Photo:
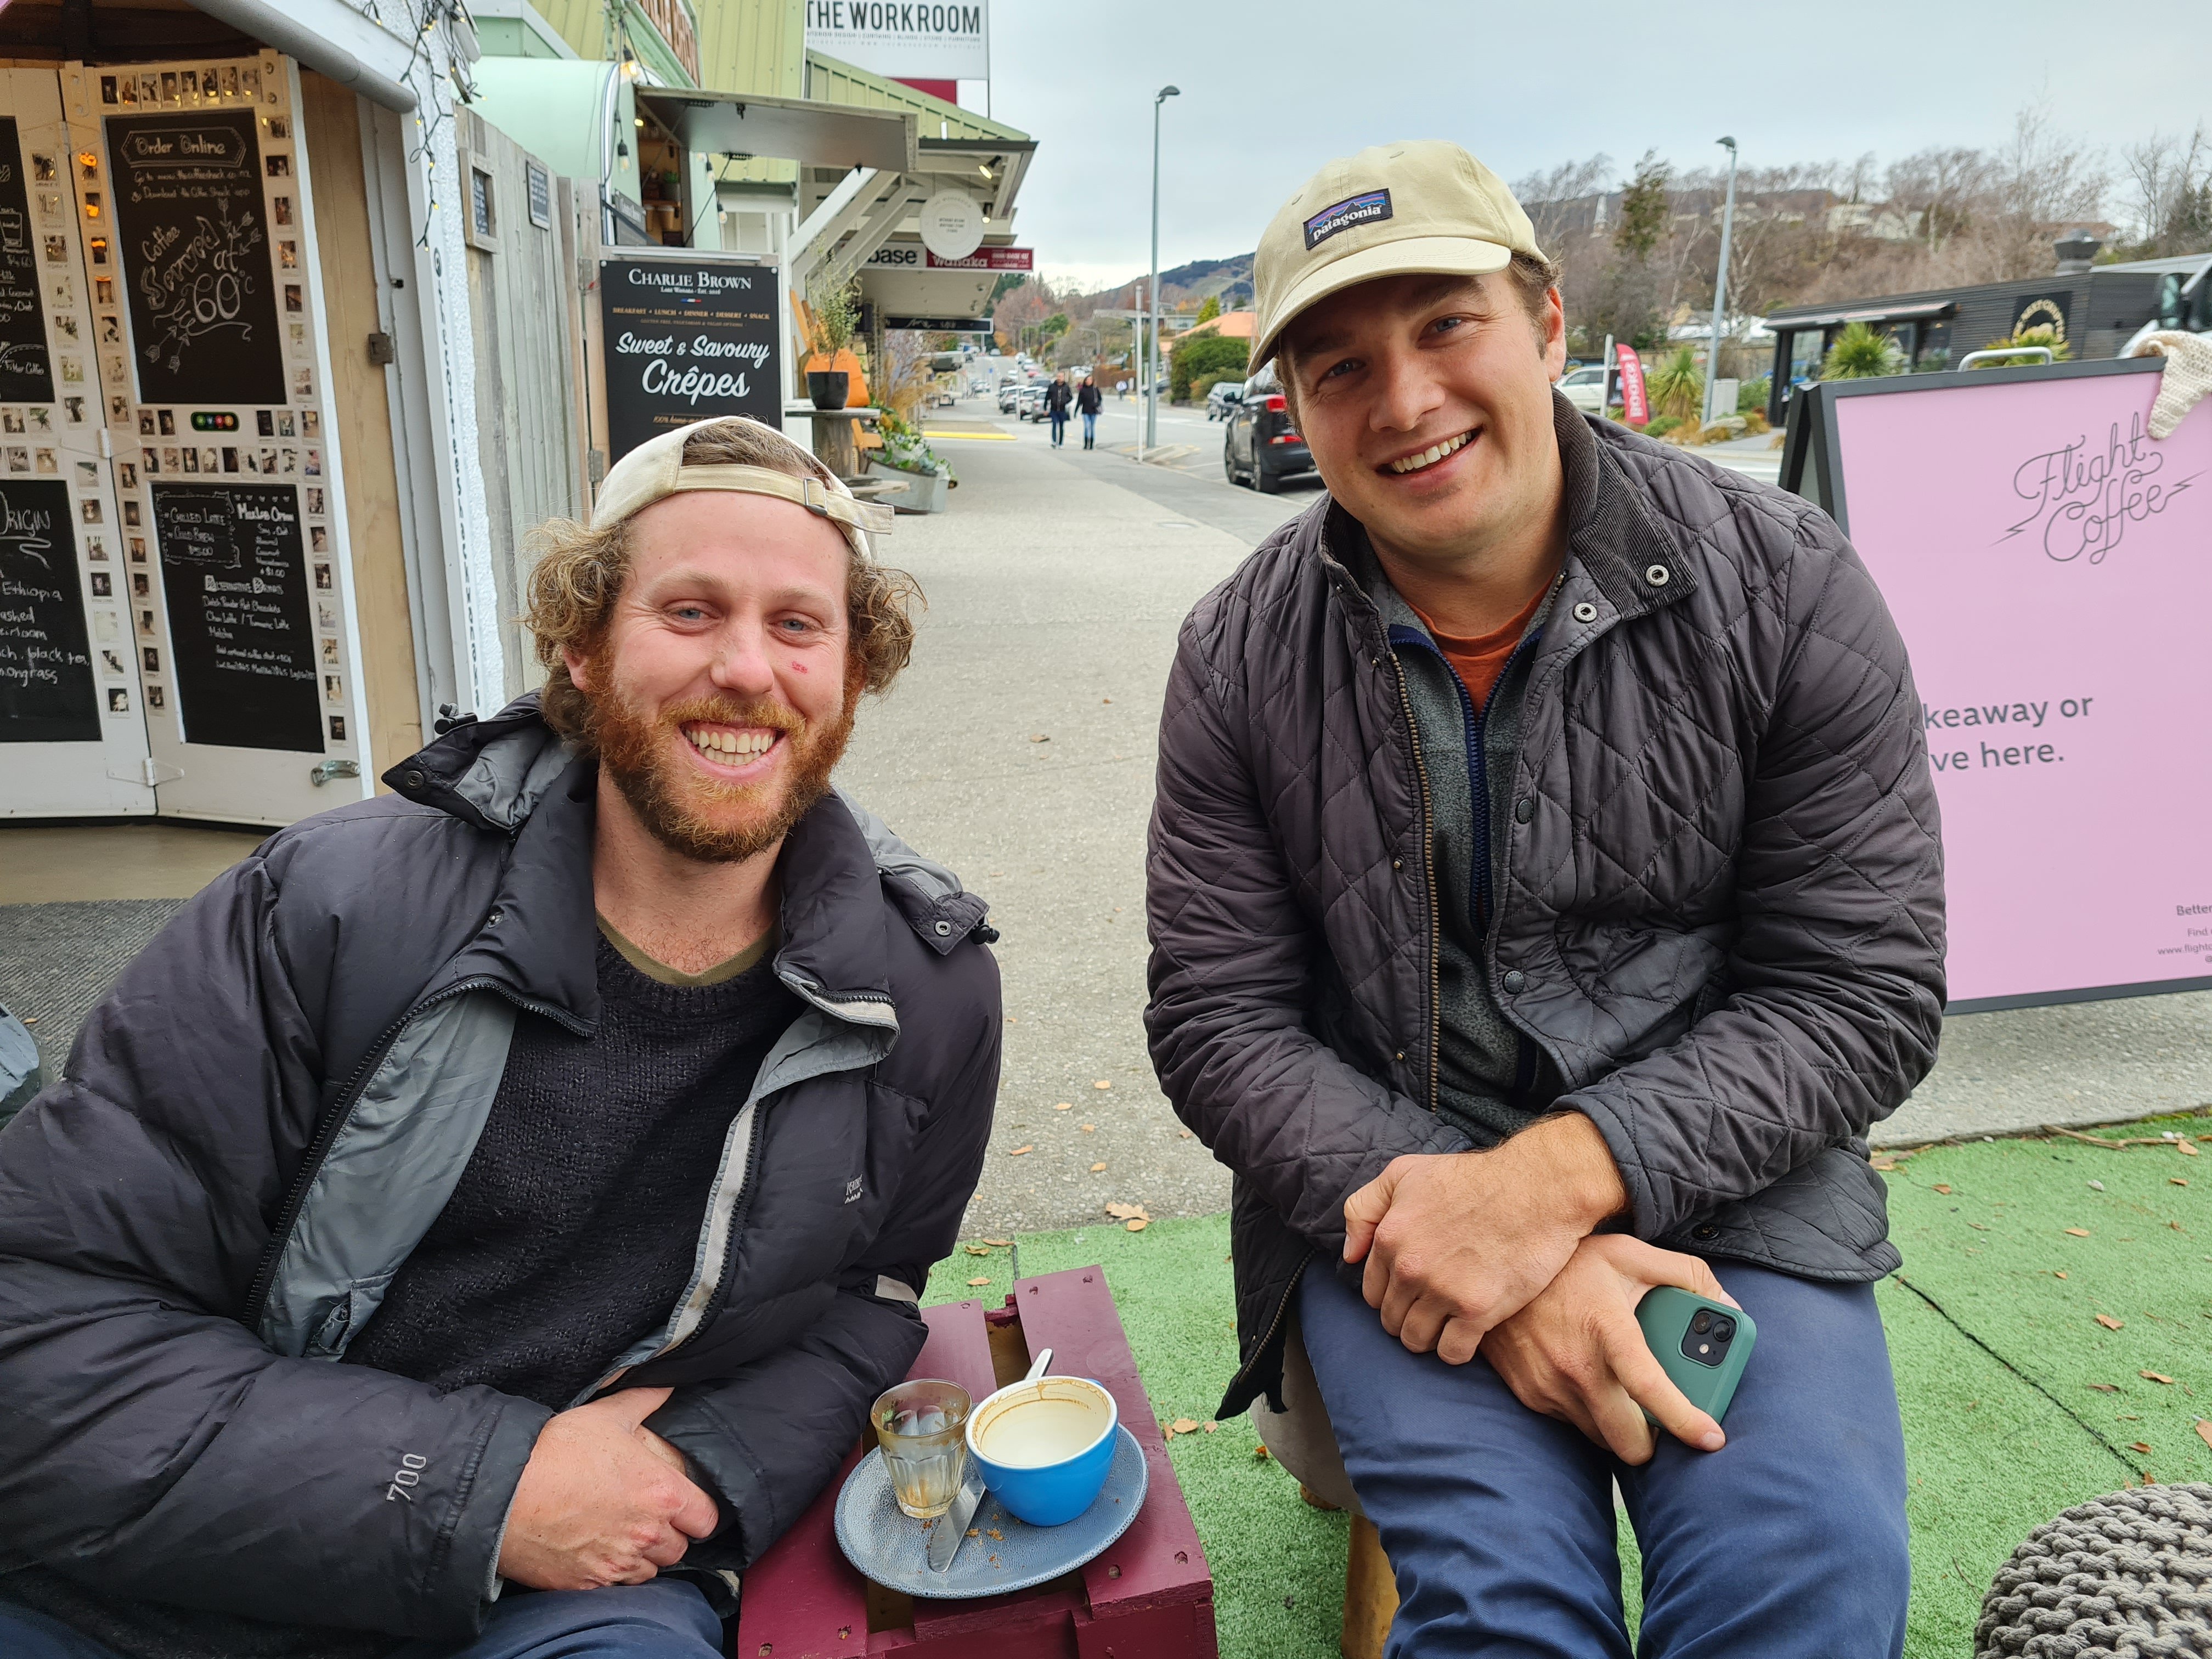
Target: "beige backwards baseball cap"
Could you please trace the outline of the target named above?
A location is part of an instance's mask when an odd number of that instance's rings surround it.
[[[758,465],[685,464],[683,458],[686,441],[701,429],[736,419],[769,434],[776,429],[742,416],[724,416],[688,424],[658,435],[625,454],[604,477],[595,500],[591,520],[592,528],[603,528],[625,520],[665,497],[688,491],[714,490],[756,494],[790,501],[837,524],[856,551],[864,558],[872,556],[866,535],[890,532],[896,518],[890,507],[855,499],[847,485],[810,454],[815,475],[804,477]]]
[[[1410,274],[1484,275],[1504,270],[1516,252],[1541,259],[1529,219],[1504,181],[1462,148],[1443,141],[1409,141],[1372,147],[1322,167],[1276,215],[1260,240],[1254,266],[1256,326],[1251,362],[1255,371],[1275,353],[1283,330],[1304,309],[1346,288],[1381,277]]]

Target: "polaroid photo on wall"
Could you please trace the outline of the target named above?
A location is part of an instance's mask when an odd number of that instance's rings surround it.
[[[333,591],[332,567],[326,563],[316,563],[313,568],[313,577],[315,588],[319,591]]]
[[[48,411],[43,407],[33,406],[27,410],[30,430],[34,433],[50,433],[52,429]]]
[[[143,634],[150,635],[156,634],[155,614],[152,609],[142,609],[137,613],[139,631]]]
[[[118,677],[124,676],[125,671],[122,660],[115,651],[104,648],[100,653],[106,672]]]
[[[291,226],[294,222],[292,199],[288,196],[277,196],[273,198],[273,209],[275,222],[281,227]]]
[[[299,313],[304,309],[303,292],[301,284],[295,283],[283,284],[283,299],[284,309],[289,313]]]
[[[277,245],[281,268],[286,270],[297,269],[297,244],[295,240],[288,239],[280,240]]]
[[[98,498],[88,498],[80,503],[81,521],[88,525],[96,525],[104,522],[102,504]]]
[[[292,411],[287,410],[277,411],[276,436],[289,438],[295,436],[295,417]]]
[[[131,572],[132,598],[142,600],[151,599],[149,574],[143,571]]]
[[[45,447],[40,447],[34,450],[35,471],[42,475],[55,475],[59,471],[54,449]]]
[[[104,609],[94,611],[94,637],[100,641],[112,641],[118,638],[118,618],[113,611]]]
[[[100,276],[94,279],[96,302],[102,306],[112,306],[115,304],[114,283],[112,277]]]
[[[148,475],[158,474],[161,470],[158,451],[151,447],[142,447],[142,464],[144,471]]]
[[[188,474],[197,474],[199,470],[199,453],[196,447],[186,446],[180,450],[183,465],[182,470]]]
[[[330,602],[319,600],[317,604],[318,626],[325,629],[335,630],[338,626],[336,606]]]
[[[289,141],[290,137],[290,125],[289,118],[281,116],[266,118],[269,137],[273,141]]]
[[[128,397],[122,394],[111,395],[109,403],[110,425],[127,429],[130,419],[130,404]]]
[[[151,684],[145,688],[147,707],[151,711],[160,711],[165,708],[165,688],[159,684]]]
[[[95,598],[112,597],[112,579],[106,572],[93,572],[90,576],[91,590]]]
[[[221,450],[222,471],[227,473],[236,473],[240,470],[238,448],[232,447],[225,447]]]
[[[300,410],[300,425],[301,437],[311,438],[318,436],[319,430],[319,412],[313,408]]]
[[[340,665],[338,641],[335,637],[324,636],[321,641],[321,655],[324,665],[334,668]]]
[[[335,703],[343,702],[341,678],[335,674],[324,675],[324,681],[326,701]]]
[[[123,343],[123,339],[119,315],[107,313],[100,318],[100,343],[104,345],[118,346]]]
[[[72,315],[64,314],[54,319],[57,333],[64,339],[72,342],[78,341],[81,337],[76,319]]]
[[[134,498],[124,501],[124,522],[126,526],[135,528],[141,525],[141,507],[139,501]]]
[[[174,413],[172,409],[163,408],[156,411],[160,436],[175,436]]]
[[[347,742],[345,717],[333,714],[328,717],[328,726],[331,742],[343,744]]]
[[[138,485],[138,468],[137,464],[125,462],[118,464],[118,474],[121,488],[127,489],[136,489]]]
[[[127,714],[131,708],[129,692],[125,688],[109,688],[107,694],[108,710],[111,714]]]
[[[28,472],[31,468],[29,452],[27,448],[21,447],[9,447],[6,451],[6,465],[9,471],[17,473]]]
[[[97,536],[87,538],[87,558],[91,562],[107,562],[108,556],[103,539]]]
[[[83,489],[97,489],[99,483],[100,467],[95,461],[78,461],[75,466],[75,480],[78,487]]]
[[[144,672],[150,674],[157,674],[161,672],[158,647],[144,646],[142,649],[142,658]]]
[[[324,491],[320,487],[307,488],[304,492],[306,501],[306,512],[311,516],[319,517],[325,514]]]
[[[304,475],[310,477],[322,477],[322,461],[319,448],[309,447],[305,453]]]
[[[318,556],[328,553],[328,532],[326,526],[318,524],[310,526],[311,538],[311,551]]]
[[[284,153],[270,153],[265,158],[267,176],[273,179],[290,176],[290,156]]]
[[[144,539],[139,537],[131,537],[130,540],[130,561],[134,564],[143,564],[146,562],[146,548]]]
[[[163,468],[172,473],[180,470],[179,450],[174,447],[164,447],[161,452]]]
[[[295,473],[297,470],[297,450],[287,448],[282,452],[282,471],[288,475]]]
[[[24,412],[20,407],[0,408],[0,432],[13,434],[22,434],[26,429]]]
[[[201,450],[201,469],[204,472],[213,473],[218,471],[218,454],[216,446],[205,446]]]

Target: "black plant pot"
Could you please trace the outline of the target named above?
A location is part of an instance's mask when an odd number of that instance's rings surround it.
[[[807,376],[809,396],[815,408],[821,410],[837,410],[847,407],[850,377],[848,371],[809,371]]]

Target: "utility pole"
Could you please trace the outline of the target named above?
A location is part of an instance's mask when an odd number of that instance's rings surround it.
[[[1715,417],[1711,405],[1713,387],[1719,365],[1730,251],[1737,162],[1737,142],[1730,136],[1715,141],[1728,149],[1730,156],[1729,169],[1703,404],[1704,413],[1701,425],[1710,424]]]
[[[1156,93],[1152,215],[1151,297],[1151,337],[1146,361],[1146,406],[1144,440],[1140,454],[1156,446],[1159,347],[1159,289],[1158,270],[1161,108],[1167,98],[1180,95],[1179,88],[1169,84]]]

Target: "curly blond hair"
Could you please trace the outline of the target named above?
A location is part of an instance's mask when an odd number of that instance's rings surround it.
[[[572,744],[589,751],[588,698],[569,679],[565,652],[588,658],[601,650],[632,559],[627,520],[600,527],[557,518],[544,524],[532,538],[540,556],[528,582],[528,611],[520,620],[533,635],[536,655],[548,673],[540,703],[546,720]],[[884,693],[910,659],[915,629],[915,613],[927,603],[919,585],[908,573],[879,563],[848,534],[848,680],[860,691]],[[767,467],[799,478],[832,477],[814,456],[780,432],[750,417],[731,416],[702,428],[685,441],[683,459],[686,465],[736,465]]]

